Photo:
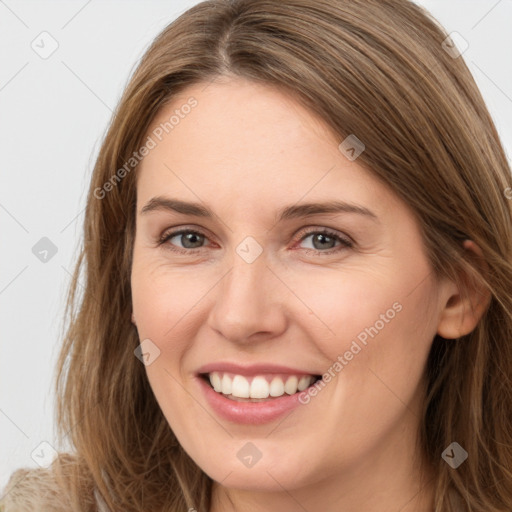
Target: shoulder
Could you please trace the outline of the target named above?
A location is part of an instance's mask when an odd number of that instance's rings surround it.
[[[29,469],[19,469],[12,473],[6,486],[2,491],[0,499],[0,512],[20,512],[39,511],[58,512],[66,510],[67,503],[50,470],[45,468]]]
[[[79,465],[74,457],[68,454],[60,454],[49,468],[24,468],[18,469],[12,473],[6,486],[0,492],[0,512],[67,512],[85,510],[93,510],[104,511],[103,504],[95,490],[91,492],[86,492],[87,496],[81,496],[85,489],[94,489],[83,472],[83,468]],[[79,480],[81,489],[75,489],[72,484]]]

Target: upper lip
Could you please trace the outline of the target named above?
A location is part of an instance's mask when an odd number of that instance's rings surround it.
[[[249,377],[257,375],[272,374],[279,373],[279,374],[302,375],[319,375],[317,373],[302,369],[268,363],[260,363],[248,365],[243,365],[231,362],[214,362],[201,366],[196,373],[201,374],[207,374],[215,371],[222,372],[226,372]]]

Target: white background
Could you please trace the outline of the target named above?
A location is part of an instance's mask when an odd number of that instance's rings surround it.
[[[0,139],[1,143],[0,178],[0,315],[1,337],[0,373],[0,487],[4,487],[10,473],[16,468],[37,466],[30,454],[43,441],[54,445],[52,380],[59,345],[65,295],[76,255],[85,204],[85,193],[98,149],[113,109],[136,63],[154,37],[181,13],[199,2],[195,0],[147,1],[30,1],[0,0]],[[481,90],[500,133],[508,155],[512,155],[512,0],[422,0],[417,2],[431,11],[449,32],[458,31],[469,44],[464,56]],[[47,31],[58,43],[58,48],[48,59],[42,59],[30,46],[42,31]],[[49,237],[59,251],[45,264],[32,253],[32,247],[43,237]]]

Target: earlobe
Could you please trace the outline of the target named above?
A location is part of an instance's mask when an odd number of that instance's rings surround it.
[[[131,317],[131,321],[136,327],[136,323],[135,318],[133,312],[132,313]]]
[[[464,283],[464,290],[460,290],[456,284],[452,282],[449,283],[448,299],[441,313],[438,324],[437,334],[446,339],[455,339],[468,334],[474,330],[487,308],[490,301],[490,292],[480,284],[476,284],[475,280],[466,275],[461,275],[461,282]],[[471,240],[466,240],[463,244],[464,248],[472,253],[471,258],[478,260],[478,264],[482,272],[487,271],[488,267],[483,257],[481,249]]]

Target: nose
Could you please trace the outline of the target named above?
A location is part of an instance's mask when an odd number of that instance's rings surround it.
[[[275,274],[269,267],[263,254],[250,264],[235,255],[231,269],[221,280],[215,289],[214,298],[214,304],[210,312],[208,320],[209,326],[225,339],[238,344],[244,344],[267,340],[281,335],[287,327],[287,318],[285,306],[286,292],[285,287]]]

